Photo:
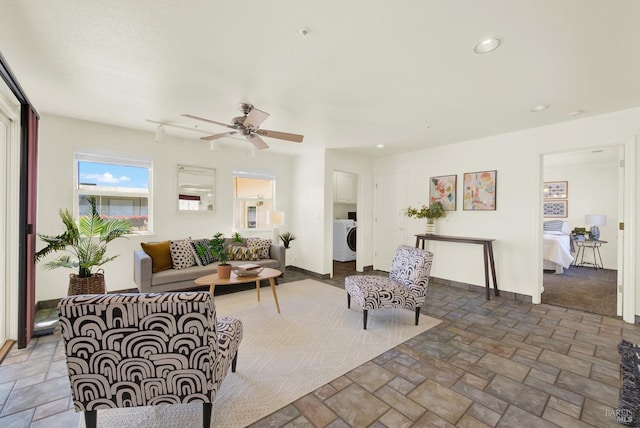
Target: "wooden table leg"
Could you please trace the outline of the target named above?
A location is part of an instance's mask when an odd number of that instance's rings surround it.
[[[210,293],[213,297],[215,289],[215,284],[210,284]]]
[[[490,265],[492,276],[494,286],[494,290],[495,296],[499,296],[500,294],[497,284],[494,257],[492,246],[491,242],[488,243],[488,248]]]
[[[260,280],[257,280],[256,283],[257,299],[259,303],[260,300]]]
[[[269,280],[272,291],[277,309],[277,312],[280,313],[280,309],[278,300],[277,296],[275,280],[274,278],[269,278]]]
[[[490,285],[489,281],[488,262],[488,247],[485,243],[483,246],[484,266],[485,283],[486,289],[486,300],[490,300]]]

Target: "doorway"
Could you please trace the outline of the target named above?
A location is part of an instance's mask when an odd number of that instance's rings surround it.
[[[357,239],[358,223],[357,209],[358,193],[358,175],[354,173],[346,171],[334,170],[333,175],[332,256],[333,264],[332,268],[333,276],[337,275],[342,276],[351,274],[357,272],[357,263],[358,243]]]
[[[545,270],[543,274],[543,291],[541,297],[542,303],[614,317],[623,314],[619,303],[618,286],[623,278],[617,273],[623,255],[618,242],[621,238],[616,226],[622,217],[622,209],[624,177],[620,172],[620,158],[623,153],[624,146],[609,146],[590,149],[543,155],[543,180],[547,190],[559,186],[564,191],[555,195],[544,194],[543,207],[545,225],[559,221],[563,222],[563,232],[551,231],[543,232],[543,257],[545,269],[557,262],[553,270]],[[578,247],[585,244],[577,240],[593,241],[593,236],[578,233],[579,228],[589,230],[592,225],[587,223],[595,216],[602,218],[598,247],[578,257]],[[561,263],[557,261],[555,251],[561,252],[568,249],[573,257],[573,263],[566,259]],[[603,263],[601,270],[594,267],[595,262]],[[561,234],[561,236],[548,236],[551,234]]]

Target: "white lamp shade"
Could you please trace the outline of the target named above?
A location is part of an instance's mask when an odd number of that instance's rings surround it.
[[[585,218],[585,223],[588,225],[598,226],[602,226],[606,225],[606,215],[586,215]]]
[[[284,225],[285,223],[285,213],[282,211],[270,211],[267,218],[267,223],[273,225],[279,226],[280,225]]]

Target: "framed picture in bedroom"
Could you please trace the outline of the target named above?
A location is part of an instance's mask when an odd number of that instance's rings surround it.
[[[492,210],[496,210],[496,192],[497,170],[491,170],[489,171],[484,171],[468,173],[464,173],[463,186],[463,210],[483,211]]]
[[[545,218],[566,218],[568,215],[568,207],[567,200],[545,200],[543,204],[543,213]]]
[[[554,181],[552,182],[544,182],[543,193],[544,199],[568,199],[568,181]]]
[[[457,179],[457,175],[447,175],[449,176],[430,177],[430,204],[434,202],[441,202],[445,211],[456,211],[456,199]]]

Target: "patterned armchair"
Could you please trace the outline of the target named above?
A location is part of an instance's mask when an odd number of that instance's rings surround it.
[[[426,299],[426,291],[429,281],[429,276],[433,257],[433,253],[418,248],[402,245],[397,248],[393,259],[391,270],[388,277],[368,275],[358,275],[345,278],[345,288],[347,292],[347,304],[350,309],[352,296],[363,309],[363,328],[367,328],[368,309],[399,308],[415,309],[415,324],[418,325],[420,310]]]
[[[168,293],[89,295],[64,297],[57,307],[75,410],[85,412],[86,427],[96,427],[97,409],[203,402],[203,427],[210,427],[212,403],[230,365],[234,373],[238,349],[242,336],[242,324],[240,320],[229,318],[216,319],[215,309],[210,292],[178,292]]]

